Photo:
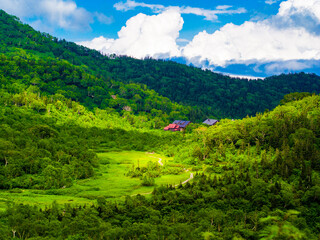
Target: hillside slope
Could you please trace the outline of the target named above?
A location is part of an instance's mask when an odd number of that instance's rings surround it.
[[[141,60],[125,57],[111,56],[107,57],[94,50],[89,49],[64,40],[60,40],[47,34],[34,31],[30,26],[23,24],[16,18],[0,11],[0,52],[4,53],[10,51],[13,46],[27,50],[37,54],[66,60],[75,65],[81,66],[85,65],[87,70],[92,74],[98,77],[102,76],[105,79],[112,79],[125,83],[142,83],[164,96],[175,102],[196,107],[195,115],[204,117],[211,116],[219,118],[227,117],[234,118],[240,118],[249,115],[254,115],[258,112],[262,112],[266,109],[272,109],[279,104],[284,95],[293,92],[303,92],[320,93],[320,77],[312,74],[294,74],[275,76],[262,80],[250,81],[243,79],[236,79],[211,72],[169,61],[158,61],[150,59]]]
[[[157,128],[162,127],[176,118],[180,118],[184,119],[191,116],[196,111],[189,107],[182,106],[172,102],[167,98],[161,96],[154,91],[149,89],[145,85],[137,84],[125,84],[101,77],[97,77],[87,72],[84,67],[75,66],[65,61],[46,56],[38,56],[19,48],[11,48],[11,52],[0,55],[0,80],[1,84],[0,89],[3,92],[2,97],[5,101],[12,101],[12,98],[5,94],[17,94],[25,92],[31,92],[38,93],[42,95],[50,95],[59,94],[71,100],[78,101],[91,110],[95,108],[106,109],[109,111],[115,111],[122,115],[130,115],[141,116],[140,122],[155,121],[149,127]],[[15,97],[14,101],[19,105],[19,99]]]

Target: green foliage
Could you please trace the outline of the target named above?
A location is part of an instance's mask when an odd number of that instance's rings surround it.
[[[143,173],[142,180],[142,186],[153,186],[155,183],[154,177],[152,176],[150,175],[152,174],[146,173],[144,175]]]
[[[88,177],[93,175],[92,167],[96,166],[96,155],[88,150],[88,145],[85,139],[78,138],[70,139],[73,129],[55,125],[54,119],[49,120],[37,114],[30,109],[15,107],[0,107],[1,115],[0,141],[2,142],[1,147],[1,163],[0,167],[1,175],[5,178],[1,178],[1,188],[13,188],[17,187],[24,188],[36,188],[40,189],[49,188],[57,188],[70,185],[72,179]]]
[[[28,188],[45,189],[67,187],[71,185],[73,180],[88,178],[94,176],[94,168],[98,167],[97,156],[91,149],[100,146],[110,149],[150,151],[159,150],[172,142],[180,140],[175,135],[164,131],[152,132],[148,130],[139,131],[134,128],[124,119],[117,114],[97,109],[93,112],[89,111],[80,104],[58,95],[40,97],[31,93],[15,94],[22,99],[20,104],[10,103],[5,106],[0,106],[1,117],[0,140],[0,186],[5,189],[18,188]],[[35,100],[43,104],[46,110],[42,114],[33,108],[31,103]]]
[[[125,84],[101,77],[97,77],[87,73],[83,67],[77,67],[64,60],[58,60],[50,57],[40,58],[33,54],[24,52],[22,49],[14,49],[11,53],[1,54],[0,75],[5,80],[1,86],[1,90],[4,96],[0,100],[4,104],[13,104],[17,106],[27,106],[35,110],[40,113],[51,111],[51,107],[46,105],[56,100],[67,101],[68,108],[72,107],[79,115],[83,114],[87,110],[82,106],[73,106],[75,101],[79,102],[90,110],[94,110],[96,108],[121,115],[133,126],[139,128],[160,128],[176,118],[185,119],[187,114],[191,111],[191,107],[184,107],[172,102],[167,98],[160,96],[155,91],[147,89],[146,86],[137,84]],[[61,106],[57,105],[55,107],[62,111]],[[18,73],[15,69],[19,69]]]
[[[311,96],[311,94],[307,92],[303,92],[299,93],[300,92],[293,92],[295,93],[291,93],[284,96],[284,97],[280,102],[281,104],[285,104],[292,101],[297,101],[309,96]]]

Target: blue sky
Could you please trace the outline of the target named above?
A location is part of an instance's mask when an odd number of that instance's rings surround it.
[[[155,58],[172,59],[188,64],[232,75],[262,77],[278,74],[304,71],[320,74],[320,0],[248,0],[244,1],[234,0],[200,0],[196,1],[168,0],[122,0],[118,1],[96,0],[0,0],[0,8],[19,17],[24,22],[29,24],[38,30],[48,32],[52,35],[96,49],[106,54],[113,54],[127,55],[137,58],[151,57]]]

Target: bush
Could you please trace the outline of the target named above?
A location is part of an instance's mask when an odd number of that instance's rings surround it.
[[[142,184],[140,185],[145,186],[153,186],[155,185],[155,181],[153,177],[152,177],[148,174],[144,174],[142,178]]]

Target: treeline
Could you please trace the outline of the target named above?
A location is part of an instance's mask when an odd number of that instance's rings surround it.
[[[253,116],[258,112],[263,112],[267,109],[272,109],[277,106],[284,95],[294,92],[303,92],[320,93],[320,78],[313,74],[293,74],[276,76],[260,80],[251,81],[243,79],[237,79],[192,67],[187,66],[170,61],[160,61],[149,59],[139,60],[123,56],[104,56],[97,51],[86,48],[64,40],[60,40],[47,34],[34,31],[30,26],[23,24],[15,17],[0,11],[0,52],[11,52],[13,46],[24,49],[40,56],[52,57],[66,60],[71,64],[85,67],[88,72],[99,78],[112,79],[125,83],[134,83],[145,84],[151,89],[177,103],[197,107],[192,109],[188,116],[190,120],[202,119],[209,116],[217,118],[241,118],[247,115]],[[94,95],[98,100],[102,90],[98,88]],[[90,98],[90,91],[87,96]]]

